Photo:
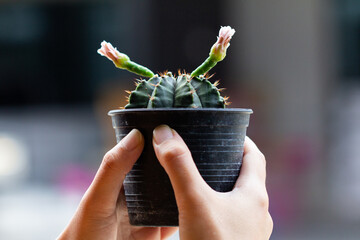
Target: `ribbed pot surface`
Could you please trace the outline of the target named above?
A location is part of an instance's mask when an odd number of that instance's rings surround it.
[[[191,152],[195,163],[204,180],[215,190],[221,192],[231,191],[238,177],[242,161],[244,141],[249,120],[252,110],[248,109],[126,109],[109,111],[116,134],[117,143],[133,129],[136,128],[141,131],[145,139],[145,146],[143,152],[131,171],[127,174],[124,184],[125,193],[131,225],[152,226],[178,226],[178,211],[171,183],[166,173],[156,158],[152,144],[152,133],[154,128],[162,124],[166,124],[177,131],[184,140]]]

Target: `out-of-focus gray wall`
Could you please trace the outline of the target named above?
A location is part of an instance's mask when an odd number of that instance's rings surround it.
[[[355,240],[360,234],[354,227],[360,222],[360,209],[353,201],[359,197],[359,190],[355,190],[354,186],[360,183],[353,170],[359,158],[355,146],[360,144],[359,139],[351,136],[360,135],[355,125],[346,124],[350,130],[345,148],[338,144],[342,141],[344,129],[340,121],[350,118],[358,119],[360,103],[355,103],[355,97],[360,84],[353,84],[351,92],[347,91],[341,73],[341,35],[337,5],[337,1],[319,0],[278,0],[268,1],[254,0],[252,1],[227,1],[228,17],[237,30],[231,46],[236,52],[229,68],[237,86],[236,90],[241,93],[241,106],[253,108],[254,112],[250,126],[249,135],[254,138],[267,157],[268,179],[268,186],[270,198],[270,207],[275,223],[275,237],[286,236],[290,239],[336,239],[342,235]],[[344,152],[354,154],[346,158],[341,157]],[[296,229],[303,233],[296,234]],[[349,9],[352,4],[347,1]],[[343,95],[353,96],[347,98]],[[330,229],[327,234],[325,229]]]

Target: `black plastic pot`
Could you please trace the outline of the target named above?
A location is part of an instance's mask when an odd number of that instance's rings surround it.
[[[127,109],[123,110],[114,110],[109,112],[116,134],[117,143],[134,128],[140,130],[145,138],[145,146],[142,154],[131,171],[127,174],[124,184],[125,193],[131,225],[152,226],[178,226],[178,211],[172,187],[169,178],[155,156],[152,144],[152,135],[154,128],[162,124],[166,124],[177,131],[187,144],[200,173],[209,186],[217,191],[224,192],[231,191],[238,177],[242,161],[244,141],[249,120],[252,109]]]

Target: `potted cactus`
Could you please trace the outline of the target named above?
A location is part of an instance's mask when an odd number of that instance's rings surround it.
[[[209,57],[197,68],[190,74],[179,72],[176,78],[170,71],[159,75],[144,67],[131,61],[128,56],[120,52],[109,43],[103,41],[98,53],[112,61],[116,67],[127,70],[143,77],[150,78],[146,80],[138,80],[134,91],[129,92],[128,103],[123,109],[109,111],[118,142],[134,128],[140,129],[145,139],[145,146],[142,154],[131,171],[127,174],[124,185],[126,199],[131,224],[146,226],[178,226],[178,212],[174,195],[170,181],[166,173],[157,160],[152,145],[152,133],[154,128],[162,124],[166,124],[177,131],[182,137],[188,146],[200,173],[208,184],[217,191],[226,192],[232,189],[239,173],[242,160],[244,139],[252,110],[248,109],[235,109],[227,108],[227,98],[221,96],[220,91],[217,87],[218,82],[210,83],[208,72],[220,61],[224,60],[230,40],[235,32],[231,27],[221,27],[216,44],[212,46]]]

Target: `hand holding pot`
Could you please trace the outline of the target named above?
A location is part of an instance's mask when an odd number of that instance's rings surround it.
[[[207,239],[217,240],[218,239],[250,239],[254,240],[261,239],[269,239],[272,231],[273,226],[272,219],[268,211],[268,197],[265,185],[265,179],[266,175],[265,166],[265,159],[263,155],[249,138],[246,138],[245,142],[243,162],[240,175],[233,190],[227,193],[219,193],[210,188],[202,178],[199,173],[192,159],[191,154],[186,145],[176,131],[163,125],[156,128],[153,135],[153,144],[157,157],[169,176],[172,185],[174,189],[176,200],[179,210],[180,238],[184,240],[194,239],[198,240]]]
[[[89,240],[94,239],[116,239],[120,240],[137,239],[145,239],[154,240],[165,239],[177,231],[176,227],[136,227],[130,225],[123,190],[123,183],[125,176],[131,169],[133,165],[139,157],[143,149],[144,141],[142,134],[137,130],[133,130],[111,150],[106,154],[96,175],[92,183],[86,192],[73,218],[62,234],[60,235],[59,239],[85,239]]]

